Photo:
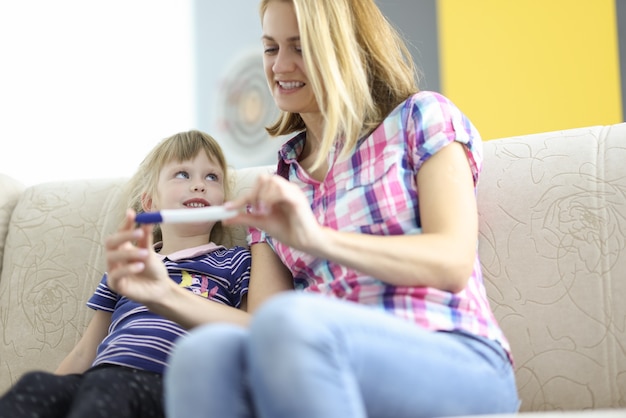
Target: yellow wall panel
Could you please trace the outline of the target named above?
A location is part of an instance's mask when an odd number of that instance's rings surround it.
[[[611,0],[438,0],[438,27],[442,92],[454,101],[470,117],[485,139],[601,124],[622,122],[622,108],[615,3]]]

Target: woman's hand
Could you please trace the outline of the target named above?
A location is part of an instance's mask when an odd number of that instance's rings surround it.
[[[245,224],[263,230],[275,239],[291,247],[315,255],[315,246],[323,241],[324,228],[320,225],[311,210],[308,200],[298,186],[277,175],[261,175],[250,193],[225,204],[230,209],[247,209],[235,217],[224,221],[224,224]]]
[[[134,227],[135,211],[128,209],[123,226],[115,233],[105,239],[105,245],[107,268],[107,282],[109,287],[116,292],[140,303],[147,304],[158,301],[166,295],[175,284],[169,277],[165,266],[153,250],[152,225],[145,225],[138,228]]]

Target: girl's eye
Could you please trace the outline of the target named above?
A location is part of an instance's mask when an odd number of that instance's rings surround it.
[[[217,181],[219,180],[219,176],[216,174],[208,174],[206,177],[207,180],[213,181]]]
[[[175,178],[182,178],[187,179],[189,178],[189,174],[185,171],[180,171],[175,174]]]

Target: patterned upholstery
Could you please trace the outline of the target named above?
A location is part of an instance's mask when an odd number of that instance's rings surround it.
[[[479,188],[480,252],[487,289],[494,311],[512,346],[520,395],[523,400],[522,410],[584,409],[608,407],[626,407],[626,248],[626,124],[587,128],[490,141],[485,144],[485,167]]]

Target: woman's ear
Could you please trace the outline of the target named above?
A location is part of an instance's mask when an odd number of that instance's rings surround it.
[[[143,193],[141,197],[141,201],[142,209],[146,212],[155,211],[157,208],[153,205],[153,201],[152,196],[146,193]]]

